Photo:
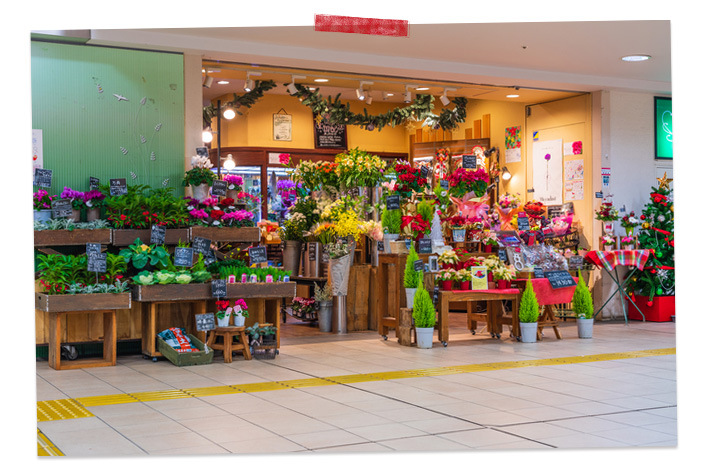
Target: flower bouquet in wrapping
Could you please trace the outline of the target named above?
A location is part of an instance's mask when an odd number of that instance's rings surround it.
[[[639,225],[639,221],[636,217],[634,211],[631,211],[630,213],[624,216],[620,219],[621,225],[625,230],[628,237],[633,237],[635,227]]]
[[[509,214],[513,210],[520,208],[522,205],[522,200],[519,194],[511,194],[507,193],[499,197],[497,204],[497,206],[503,214]]]
[[[384,172],[386,168],[386,163],[376,155],[373,155],[357,148],[353,148],[335,156],[337,178],[343,188],[362,187],[374,187],[379,184],[384,177]]]
[[[533,201],[528,202],[524,205],[523,210],[527,215],[530,219],[536,219],[536,220],[541,218],[545,212],[545,207],[543,203],[539,201]]]
[[[474,170],[467,169],[459,167],[448,177],[449,189],[450,194],[455,197],[462,197],[472,192],[474,194],[474,198],[478,198],[484,195],[488,185],[489,177],[487,173],[482,167]]]
[[[602,203],[596,212],[595,211],[596,215],[595,219],[606,222],[610,222],[618,220],[619,218],[618,210],[610,202],[606,202]]]

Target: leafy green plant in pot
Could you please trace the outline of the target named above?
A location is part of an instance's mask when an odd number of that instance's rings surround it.
[[[580,271],[578,271],[578,282],[573,295],[572,302],[572,306],[577,318],[578,338],[592,338],[593,325],[594,319],[594,307],[591,294],[584,280]]]
[[[315,293],[314,297],[317,305],[318,305],[318,327],[321,332],[332,332],[332,292],[330,284],[328,283],[321,287],[316,283],[314,283]]]
[[[381,222],[384,232],[383,240],[384,244],[384,252],[393,253],[392,250],[391,242],[397,240],[400,234],[402,215],[401,210],[392,210],[384,209],[381,215]]]
[[[164,246],[158,246],[154,244],[148,245],[144,244],[138,237],[134,243],[123,249],[119,253],[125,260],[128,265],[129,274],[134,275],[140,271],[147,268],[154,269],[166,269],[170,264],[170,255]]]
[[[527,285],[523,293],[519,306],[519,317],[522,342],[536,342],[537,338],[537,323],[539,316],[539,304],[533,289],[531,281],[526,281]]]
[[[413,318],[416,332],[418,348],[424,349],[428,349],[432,348],[433,333],[436,321],[436,313],[434,305],[428,291],[421,284],[414,298],[413,309]]]
[[[207,156],[194,155],[191,160],[192,168],[186,172],[182,182],[185,187],[191,186],[193,190],[193,198],[202,201],[208,197],[209,187],[217,177],[212,170],[213,164]]]
[[[423,275],[423,271],[415,271],[414,262],[419,260],[419,257],[413,246],[411,246],[406,261],[404,273],[404,284],[406,295],[406,307],[412,308],[414,303],[414,299],[417,289],[421,286]]]

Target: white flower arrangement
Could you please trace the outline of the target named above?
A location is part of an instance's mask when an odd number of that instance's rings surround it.
[[[201,168],[212,169],[213,165],[209,158],[209,157],[198,155],[196,155],[191,158],[191,166],[194,168]]]
[[[440,253],[438,257],[438,262],[441,264],[456,264],[459,262],[459,258],[456,252],[452,249]]]

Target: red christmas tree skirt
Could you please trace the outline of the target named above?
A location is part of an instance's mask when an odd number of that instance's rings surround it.
[[[635,295],[635,303],[643,314],[646,321],[657,322],[668,322],[672,320],[671,317],[675,315],[675,296],[655,296],[651,305],[648,305],[649,297],[643,296]],[[628,318],[632,320],[642,320],[643,318],[638,312],[633,305],[628,302],[627,306]]]

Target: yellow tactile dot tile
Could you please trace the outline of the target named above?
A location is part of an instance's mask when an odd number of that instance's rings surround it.
[[[85,409],[81,404],[74,400],[70,399],[66,399],[64,400],[54,400],[38,402],[37,407],[37,418],[38,422],[43,421],[50,421],[68,419],[73,419],[87,417],[93,417],[94,415]]]
[[[280,383],[291,388],[298,388],[320,386],[335,385],[336,383],[332,381],[321,378],[310,378],[308,379],[302,379],[282,381],[278,383]]]
[[[367,374],[352,374],[348,375],[336,376],[328,377],[324,379],[334,383],[341,384],[345,384],[365,382],[376,380],[378,380],[371,375]]]
[[[186,398],[190,398],[191,395],[181,390],[168,390],[164,391],[156,391],[135,393],[129,394],[133,397],[139,401],[145,402],[148,401],[153,401],[175,399]]]

